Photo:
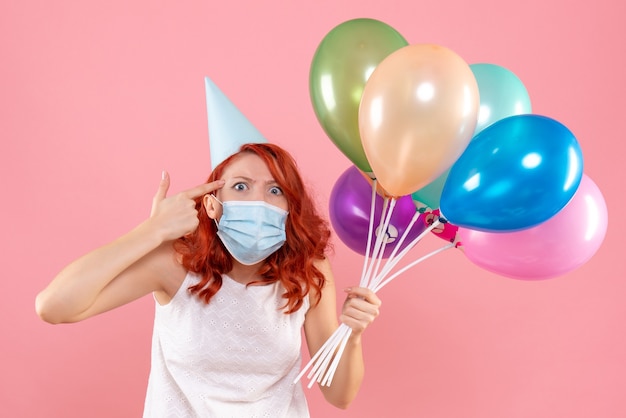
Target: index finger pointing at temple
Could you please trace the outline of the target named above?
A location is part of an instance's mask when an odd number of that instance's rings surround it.
[[[217,180],[209,183],[204,183],[195,187],[182,192],[185,196],[191,199],[198,197],[216,190],[220,188],[224,185],[224,180]]]

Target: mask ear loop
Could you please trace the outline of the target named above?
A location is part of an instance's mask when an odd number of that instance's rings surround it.
[[[210,194],[208,195],[212,197],[219,203],[223,206],[223,202],[220,201],[215,195],[216,194]]]

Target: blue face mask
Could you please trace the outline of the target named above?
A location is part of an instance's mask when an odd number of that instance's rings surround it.
[[[288,212],[262,201],[231,201],[221,202],[215,198],[223,207],[223,213],[217,225],[218,230],[217,235],[232,256],[240,263],[246,265],[253,265],[265,259],[281,247],[286,240],[285,223]]]

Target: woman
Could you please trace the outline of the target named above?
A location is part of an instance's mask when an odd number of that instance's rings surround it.
[[[115,308],[150,293],[156,300],[151,369],[143,417],[239,417],[262,416],[307,417],[308,411],[301,384],[293,384],[300,368],[301,330],[303,326],[309,352],[315,354],[337,327],[335,286],[326,253],[330,231],[315,209],[291,156],[279,147],[271,144],[246,144],[235,154],[217,166],[205,184],[166,198],[170,177],[164,174],[153,202],[151,216],[127,234],[71,263],[37,296],[36,307],[41,319],[51,323],[76,322]],[[361,334],[379,313],[380,300],[367,288],[353,287],[348,289],[340,320],[353,330],[331,386],[321,388],[326,399],[337,407],[346,408],[357,394],[363,377]]]

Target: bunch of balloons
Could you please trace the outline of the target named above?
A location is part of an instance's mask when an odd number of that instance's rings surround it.
[[[381,196],[396,199],[403,210],[393,215],[390,236],[400,236],[414,214],[404,209],[408,195],[421,212],[440,211],[448,229],[458,229],[456,240],[461,242],[465,255],[475,264],[504,276],[531,280],[551,278],[571,271],[586,262],[599,248],[607,229],[607,208],[599,188],[583,172],[582,151],[573,133],[564,125],[550,117],[533,114],[527,89],[515,74],[502,66],[487,63],[469,64],[452,51],[442,46],[429,44],[409,44],[399,32],[379,19],[352,19],[337,25],[323,38],[314,55],[310,71],[310,94],[315,114],[328,137],[353,164],[338,180],[331,195],[330,212],[333,226],[341,240],[355,251],[364,254],[368,237],[365,225],[371,182],[366,177],[376,178]],[[357,170],[366,176],[356,175]]]
[[[354,19],[338,25],[326,35],[316,50],[310,69],[310,95],[317,119],[330,139],[353,164],[338,180],[331,193],[330,206],[331,222],[340,239],[352,249],[376,261],[364,266],[362,283],[376,290],[390,279],[383,280],[397,261],[426,233],[431,231],[450,243],[445,248],[460,247],[469,260],[478,266],[506,277],[529,280],[547,279],[567,273],[589,260],[602,243],[607,227],[607,209],[600,190],[583,171],[582,151],[573,133],[557,120],[533,113],[527,89],[515,74],[502,66],[486,63],[468,64],[454,52],[440,45],[410,44],[392,27],[375,19]],[[326,364],[342,340],[339,336],[318,358],[318,363],[310,377],[329,384],[332,379],[332,364]],[[375,265],[387,256],[392,265],[379,270]],[[390,252],[384,245],[395,241],[395,247]],[[330,376],[322,377],[324,368],[331,368]]]

